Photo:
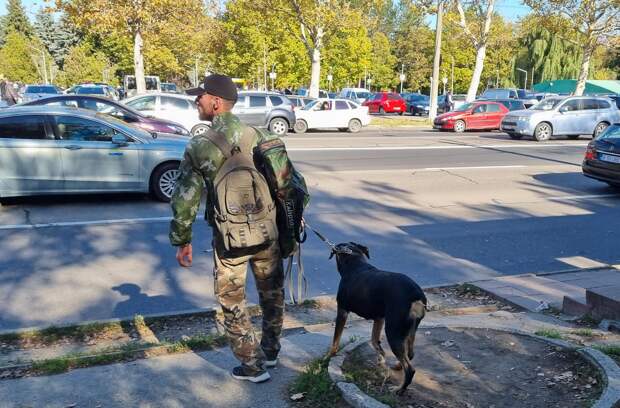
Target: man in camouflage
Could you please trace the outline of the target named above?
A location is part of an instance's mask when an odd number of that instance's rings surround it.
[[[259,248],[225,251],[221,235],[213,228],[214,279],[215,293],[223,311],[226,333],[233,352],[243,365],[233,368],[232,376],[238,379],[260,382],[270,379],[270,374],[263,368],[276,366],[279,350],[284,308],[284,274],[282,258],[277,240]],[[213,182],[219,169],[225,161],[223,154],[205,135],[195,135],[188,144],[180,168],[180,172],[171,201],[173,216],[169,235],[171,244],[178,247],[176,257],[181,266],[188,267],[192,265],[192,226],[198,211],[203,190],[207,189],[207,208],[213,205]],[[212,121],[212,129],[225,135],[227,141],[233,145],[238,143],[246,126],[230,112],[237,99],[237,88],[229,77],[221,75],[209,75],[201,86],[187,91],[191,95],[196,95],[196,102],[201,120]],[[251,265],[259,295],[259,302],[263,313],[262,338],[259,343],[246,309],[245,298],[247,263]],[[255,147],[259,137],[274,137],[265,132],[256,133]],[[214,226],[212,216],[208,214],[209,225]]]

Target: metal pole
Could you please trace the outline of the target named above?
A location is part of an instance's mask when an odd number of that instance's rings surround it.
[[[400,91],[401,95],[403,91],[403,81],[404,69],[404,65],[405,64],[401,63],[401,68],[400,85]]]
[[[454,58],[455,57],[451,56],[452,61],[451,72],[451,86],[450,88],[453,95],[454,93]]]
[[[47,65],[45,53],[45,51],[43,48],[41,51],[43,59],[43,66],[44,78],[45,84],[48,84]]]
[[[437,95],[438,91],[439,71],[440,67],[439,67],[441,52],[442,21],[443,7],[443,0],[438,0],[437,16],[436,23],[435,50],[433,68],[433,74],[431,84],[430,100],[429,119],[433,121],[437,113],[437,102],[438,100]]]
[[[198,59],[196,56],[195,61],[195,69],[194,82],[194,86],[197,87],[198,85]]]

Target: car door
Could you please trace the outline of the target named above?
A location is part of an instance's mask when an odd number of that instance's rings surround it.
[[[349,122],[351,118],[351,110],[349,105],[346,101],[342,100],[337,100],[332,102],[332,122],[331,126],[339,128],[345,128],[349,126]]]
[[[150,116],[157,117],[157,96],[153,95],[146,95],[141,97],[134,99],[126,103],[129,106],[145,115]]]
[[[261,126],[265,125],[268,112],[269,112],[270,108],[268,105],[267,99],[265,95],[248,95],[248,104],[246,110],[246,124],[253,126]]]
[[[481,104],[474,107],[472,114],[466,117],[466,125],[468,129],[478,129],[485,128],[487,104]]]
[[[582,127],[579,122],[580,118],[581,103],[581,99],[569,99],[559,106],[556,112],[553,113],[552,119],[553,133],[556,135],[579,135],[582,131]]]
[[[581,125],[581,134],[593,134],[595,128],[598,123],[599,115],[599,105],[597,99],[582,99],[582,107],[580,113],[581,120],[579,121]]]
[[[12,194],[17,195],[24,194],[62,192],[63,184],[60,149],[51,130],[48,125],[44,115],[14,115],[0,118],[0,196]]]
[[[135,141],[109,125],[90,118],[66,115],[53,115],[51,124],[60,145],[63,177],[66,190],[79,192],[88,191],[139,191],[141,187],[140,159],[139,142]],[[117,144],[112,141],[115,136],[124,140],[124,145]]]
[[[236,115],[243,123],[248,123],[247,114],[246,109],[247,111],[247,96],[241,95],[238,98],[237,102],[235,104],[232,109],[232,113]]]
[[[197,111],[193,109],[189,100],[182,98],[163,96],[159,96],[160,102],[160,112],[161,118],[169,120],[181,124],[188,129],[190,129],[199,122]]]
[[[484,122],[484,128],[489,129],[499,129],[501,121],[504,115],[504,113],[501,108],[499,104],[495,103],[486,104],[487,109],[487,113],[486,118]]]

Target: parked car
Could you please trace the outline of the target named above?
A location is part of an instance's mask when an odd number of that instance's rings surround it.
[[[170,199],[178,173],[178,166],[183,156],[188,137],[173,135],[162,135],[155,138],[152,134],[107,115],[84,109],[52,106],[21,106],[0,111],[0,198],[31,195],[116,192],[151,192],[157,200],[166,201]]]
[[[462,94],[453,94],[452,97],[453,105],[453,110],[458,109],[467,103],[466,99],[466,95]],[[438,105],[437,109],[437,113],[445,113],[445,95],[438,95],[438,99],[437,101]],[[430,105],[430,100],[429,103]]]
[[[381,114],[390,113],[396,113],[403,115],[407,108],[405,100],[398,93],[378,92],[361,104],[368,107],[370,113],[377,113]]]
[[[118,98],[115,92],[111,87],[99,85],[83,85],[77,87],[74,92],[77,95],[86,95],[106,97],[107,98],[117,100]]]
[[[539,101],[535,96],[524,89],[504,88],[491,88],[484,91],[482,95],[476,99],[481,100],[515,99],[522,101],[526,108],[534,105]]]
[[[46,97],[53,95],[62,94],[61,90],[57,87],[53,85],[27,85],[25,88],[21,98],[22,98],[20,102],[26,102]]]
[[[524,136],[533,136],[535,140],[540,141],[548,140],[553,136],[565,135],[570,139],[576,139],[581,135],[591,135],[595,137],[611,124],[620,122],[620,112],[610,99],[606,97],[573,96],[575,97],[552,97],[544,99],[536,105],[526,110],[512,112],[504,117],[500,130],[505,132],[513,139],[520,139]]]
[[[490,100],[488,101],[497,102],[503,104],[510,111],[523,110],[527,109],[524,104],[523,101],[519,100],[511,99],[493,99],[495,100]]]
[[[210,122],[200,120],[194,97],[186,95],[165,93],[157,92],[131,97],[123,101],[126,105],[138,111],[147,116],[168,121],[173,121],[178,123],[186,129],[188,129],[192,135],[205,132],[210,127]]]
[[[337,128],[341,131],[348,131],[352,133],[356,133],[360,131],[363,126],[367,126],[370,122],[368,107],[360,105],[350,100],[342,99],[332,99],[320,98],[307,105],[302,109],[296,111],[297,120],[294,127],[295,133],[305,133],[308,129],[327,128]]]
[[[609,95],[606,95],[607,97],[613,101],[616,105],[619,110],[620,108],[620,94],[613,94]]]
[[[293,106],[293,109],[296,110],[302,108],[307,104],[315,100],[314,98],[305,97],[296,95],[286,95],[286,96],[291,102]]]
[[[179,93],[179,91],[176,84],[164,82],[165,83],[161,83],[161,91],[167,93]]]
[[[614,187],[620,188],[620,122],[610,126],[591,141],[588,145],[582,165],[583,174],[588,177],[605,182]]]
[[[267,128],[272,132],[280,136],[284,135],[295,125],[296,117],[292,103],[286,96],[270,92],[248,91],[239,92],[238,100],[233,108],[232,112],[238,116],[242,122],[248,125]]]
[[[299,88],[296,94],[299,96],[309,97],[309,89],[305,88]],[[328,98],[329,96],[327,91],[319,89],[319,98]]]
[[[102,97],[85,95],[60,95],[28,102],[20,106],[33,106],[37,105],[75,107],[85,109],[89,109],[98,112],[110,115],[118,119],[136,126],[150,132],[165,133],[189,136],[189,131],[179,123],[171,121],[149,117],[119,102]]]
[[[427,95],[412,93],[410,94],[405,94],[403,97],[406,103],[406,111],[414,115],[428,115],[429,111],[430,101],[429,97]]]
[[[495,102],[481,101],[476,101],[464,105],[457,109],[437,116],[434,121],[434,128],[442,130],[452,130],[458,133],[464,132],[466,130],[481,130],[498,129],[503,118],[509,111],[503,104]]]
[[[363,104],[363,102],[373,94],[368,90],[364,88],[343,88],[338,96],[341,98],[349,99],[359,104]]]

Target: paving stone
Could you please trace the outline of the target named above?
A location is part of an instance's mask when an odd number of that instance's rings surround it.
[[[588,305],[584,295],[582,298],[576,299],[565,295],[563,299],[562,310],[563,313],[572,316],[583,316],[591,312],[591,306]]]
[[[620,319],[620,285],[613,285],[609,286],[590,289],[586,290],[586,298],[587,302],[592,308],[592,313],[595,318],[603,319],[618,320]]]

